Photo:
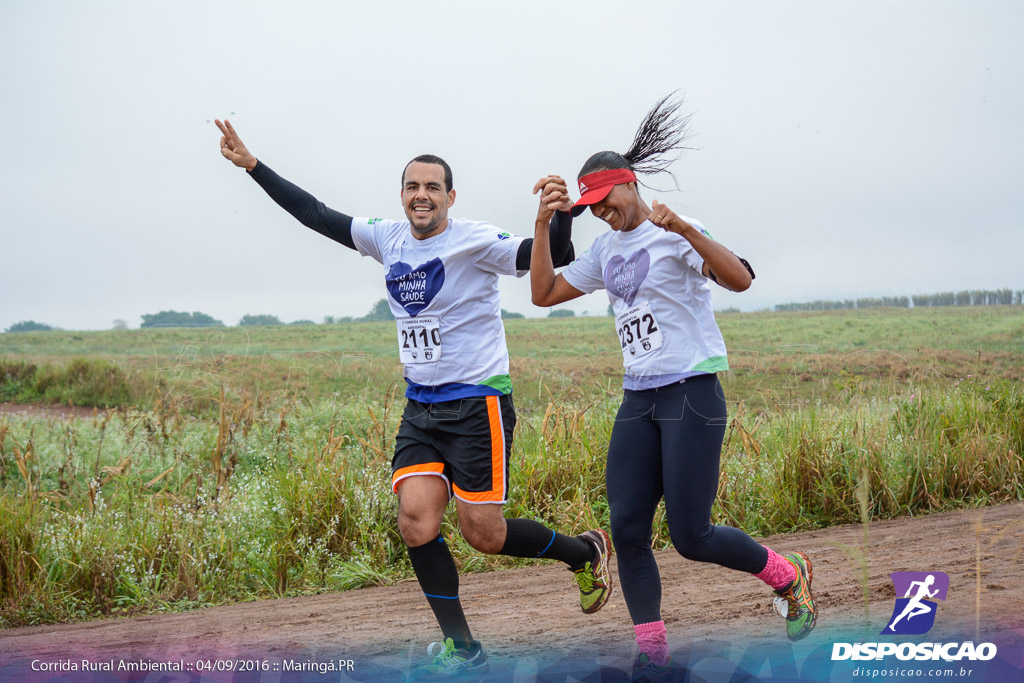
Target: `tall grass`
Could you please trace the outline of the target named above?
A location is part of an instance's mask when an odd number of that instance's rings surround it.
[[[396,527],[396,499],[389,489],[389,464],[402,403],[393,325],[369,323],[308,328],[208,328],[89,333],[44,332],[0,335],[0,401],[47,402],[112,408],[85,419],[0,415],[0,627],[81,619],[97,615],[173,610],[265,597],[330,591],[392,582],[412,575]],[[731,405],[715,519],[761,535],[1024,498],[1024,402],[1019,381],[1024,375],[1024,311],[858,311],[721,316],[733,370],[721,376]],[[568,534],[608,523],[603,462],[620,394],[621,360],[608,319],[507,320],[519,423],[513,457],[508,514],[538,519]],[[443,528],[463,572],[526,564],[477,553],[461,540],[454,519],[446,519]],[[669,533],[659,512],[653,541],[667,548]]]
[[[41,402],[85,406],[110,407],[125,406],[140,400],[150,391],[135,380],[118,365],[109,360],[77,357],[63,364],[37,364],[23,360],[8,360],[0,357],[0,400],[22,402]]]
[[[110,413],[55,429],[55,421],[38,417],[3,421],[0,430],[0,622],[5,626],[106,613],[188,606],[386,582],[406,574],[403,548],[394,529],[395,504],[385,486],[389,463],[379,446],[394,422],[387,408],[377,407],[384,420],[367,419],[356,408],[331,406],[294,415],[287,408],[259,414],[251,408],[230,413],[225,402],[218,422],[131,411]]]
[[[168,610],[273,596],[321,592],[391,582],[412,575],[395,524],[396,500],[389,490],[389,460],[402,402],[394,388],[383,394],[368,391],[350,402],[233,404],[221,392],[216,419],[202,420],[163,407],[152,411],[121,410],[71,422],[39,417],[7,417],[0,421],[0,624],[5,627],[82,618],[103,614]],[[1024,498],[1024,395],[1016,385],[963,383],[953,387],[911,388],[894,396],[860,398],[847,407],[810,405],[757,412],[741,410],[729,425],[715,519],[760,535],[968,506]],[[595,399],[587,403],[552,402],[521,421],[514,450],[509,515],[537,518],[569,534],[608,522],[603,463],[616,402]],[[452,519],[443,527],[464,572],[519,565],[524,561],[479,555],[460,540]],[[659,516],[654,542],[667,548],[668,531]]]
[[[761,534],[858,522],[863,517],[856,490],[865,477],[869,496],[868,517],[876,519],[1017,499],[1024,495],[1024,396],[1017,385],[1007,383],[997,386],[962,385],[952,388],[921,389],[882,401],[872,401],[845,408],[826,406],[781,412],[754,424],[757,433],[748,437],[750,449],[733,441],[727,449],[717,508],[724,521]],[[741,421],[732,423],[733,433],[747,429]]]

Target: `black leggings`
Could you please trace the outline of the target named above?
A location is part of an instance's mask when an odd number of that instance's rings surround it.
[[[634,624],[660,621],[661,580],[651,547],[652,520],[659,502],[664,495],[672,544],[684,558],[702,562],[710,562],[748,573],[760,573],[767,564],[767,550],[740,529],[710,524],[711,508],[717,493],[721,447],[726,427],[726,403],[716,374],[695,376],[679,383],[644,391],[625,391],[610,440],[606,476],[613,540],[618,556],[618,568],[621,588]]]

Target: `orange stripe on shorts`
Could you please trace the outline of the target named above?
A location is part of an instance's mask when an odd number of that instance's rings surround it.
[[[400,480],[413,475],[434,475],[443,476],[444,467],[443,463],[425,463],[404,467],[397,470],[393,473],[392,480],[392,484],[393,492],[397,492],[397,486]]]
[[[492,481],[492,490],[482,492],[467,492],[453,485],[454,492],[461,498],[469,502],[503,502],[505,498],[505,441],[498,396],[486,396],[486,401],[491,441]]]

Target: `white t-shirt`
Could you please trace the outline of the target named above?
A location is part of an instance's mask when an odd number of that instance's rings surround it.
[[[499,274],[522,276],[526,271],[516,271],[516,256],[523,238],[506,233],[489,223],[451,218],[444,232],[424,240],[414,238],[408,220],[353,218],[352,235],[357,251],[383,264],[389,304],[396,319],[400,354],[408,387],[406,396],[425,402],[510,393],[509,364],[497,283]]]
[[[648,220],[627,232],[609,230],[600,235],[589,250],[561,273],[569,284],[586,293],[606,288],[616,317],[616,326],[623,352],[625,372],[624,389],[643,390],[667,385],[693,375],[711,373],[728,369],[725,343],[712,313],[710,285],[702,273],[703,259],[685,238],[657,227]],[[710,237],[702,224],[691,218],[682,218]]]

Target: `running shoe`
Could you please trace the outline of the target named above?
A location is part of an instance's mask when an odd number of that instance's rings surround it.
[[[640,653],[634,663],[629,679],[630,683],[665,683],[674,680],[671,659],[665,666],[660,666],[652,662],[646,653]]]
[[[790,640],[797,641],[807,636],[815,626],[817,613],[816,606],[811,590],[812,575],[812,564],[805,554],[798,552],[782,556],[796,568],[796,579],[786,587],[775,591],[776,596],[776,607],[786,618],[787,635]]]
[[[409,678],[415,681],[438,680],[466,674],[485,673],[489,667],[486,654],[478,642],[474,649],[456,648],[452,639],[448,638],[442,642],[431,643],[427,648],[428,656],[433,657],[431,662],[419,667],[412,672]]]
[[[574,579],[578,586],[580,593],[580,605],[583,612],[587,614],[595,613],[604,606],[612,592],[612,581],[611,574],[608,568],[608,560],[613,552],[609,536],[606,532],[600,529],[585,531],[579,537],[595,546],[595,560],[586,563],[581,569],[575,571]]]

